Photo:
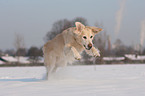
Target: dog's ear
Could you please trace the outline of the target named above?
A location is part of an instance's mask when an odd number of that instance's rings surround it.
[[[91,29],[95,34],[101,31],[103,31],[103,29],[102,28],[94,27],[90,27]]]
[[[79,31],[80,31],[86,27],[81,23],[79,22],[75,22],[75,24],[78,32]]]

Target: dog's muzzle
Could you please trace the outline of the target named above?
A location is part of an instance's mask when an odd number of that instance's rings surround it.
[[[90,50],[92,48],[92,44],[90,44],[92,43],[88,44],[87,48],[84,44],[84,47],[88,50]]]

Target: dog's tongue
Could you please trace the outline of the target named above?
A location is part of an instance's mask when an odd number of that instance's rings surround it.
[[[84,44],[85,49],[90,50],[92,48],[86,48],[86,46]]]

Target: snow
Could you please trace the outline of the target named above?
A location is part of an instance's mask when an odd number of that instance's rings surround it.
[[[145,55],[137,55],[137,56],[134,54],[125,54],[125,57],[131,60],[145,60]]]
[[[24,63],[27,64],[31,62],[27,60],[30,58],[29,57],[25,57],[21,56],[17,57],[9,56],[2,56],[3,59],[9,62],[18,62],[19,61],[20,63]],[[18,61],[18,59],[19,59],[19,60]]]
[[[17,59],[12,56],[2,56],[2,58],[9,62],[17,62]]]
[[[44,58],[40,56],[38,62],[40,63],[44,63]]]
[[[4,62],[0,60],[0,64],[4,64]]]
[[[19,58],[19,62],[21,63],[25,63],[26,64],[30,63],[30,61],[28,61],[29,57],[25,57],[22,56],[18,57],[16,57],[18,62],[18,58]]]
[[[129,64],[127,65],[99,65],[77,66],[68,66],[63,68],[59,68],[57,72],[51,75],[51,77],[47,81],[42,79],[44,78],[45,73],[45,68],[43,67],[1,67],[0,70],[0,96],[145,96],[145,65],[141,65],[139,64],[133,65]]]
[[[120,61],[125,59],[125,57],[103,57],[103,60],[108,61],[114,61],[112,60],[116,61]]]

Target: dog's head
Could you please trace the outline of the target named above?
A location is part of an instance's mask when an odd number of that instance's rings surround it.
[[[75,33],[76,36],[75,36],[78,43],[82,45],[82,47],[83,45],[86,50],[90,50],[91,49],[93,45],[92,41],[95,35],[99,32],[103,30],[103,29],[95,27],[84,26],[84,25],[79,22],[76,22],[75,25],[76,25],[76,29],[74,33]]]

